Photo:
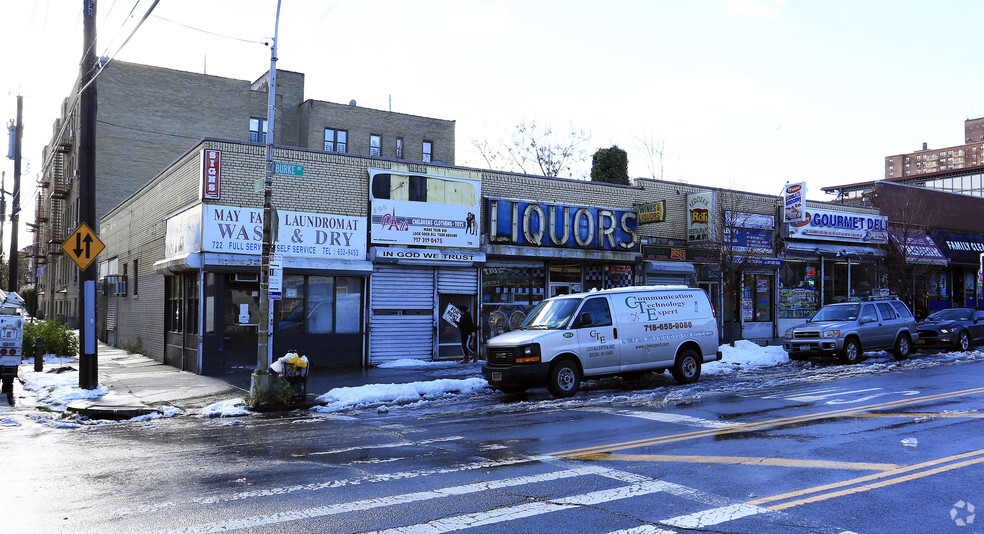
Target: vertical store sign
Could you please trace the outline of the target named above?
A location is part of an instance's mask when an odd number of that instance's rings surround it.
[[[221,152],[217,150],[204,149],[202,159],[203,195],[203,199],[220,199],[220,178]]]
[[[805,199],[804,197],[806,190],[805,183],[797,183],[793,184],[787,184],[784,189],[784,222],[799,222],[806,219]]]
[[[712,240],[711,221],[711,217],[713,202],[713,192],[702,192],[687,194],[687,238],[688,242],[705,242]]]

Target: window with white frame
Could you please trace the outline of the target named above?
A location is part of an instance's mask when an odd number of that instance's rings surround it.
[[[425,140],[422,144],[422,162],[431,162],[433,157],[433,142]]]
[[[370,157],[380,157],[381,155],[382,137],[377,134],[370,134]]]
[[[267,125],[267,119],[252,117],[249,121],[249,142],[254,143],[266,143]]]
[[[395,141],[395,157],[398,159],[404,159],[404,139],[401,137],[397,137]]]

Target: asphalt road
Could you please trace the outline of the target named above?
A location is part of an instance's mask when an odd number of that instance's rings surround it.
[[[0,474],[4,483],[2,530],[8,532],[211,532],[240,529],[252,532],[441,532],[471,529],[475,532],[981,532],[984,518],[973,524],[971,508],[984,502],[984,361],[927,365],[863,374],[844,366],[830,366],[813,373],[795,365],[760,380],[745,377],[740,388],[722,388],[727,379],[707,378],[699,386],[680,388],[658,376],[640,384],[594,383],[572,400],[552,400],[541,390],[522,396],[491,395],[380,410],[356,410],[329,415],[305,413],[217,420],[182,417],[63,430],[38,424],[0,428]]]

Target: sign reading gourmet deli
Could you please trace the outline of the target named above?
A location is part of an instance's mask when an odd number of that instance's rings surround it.
[[[438,176],[383,169],[370,168],[371,240],[372,244],[418,245],[453,248],[478,248],[480,244],[479,228],[481,189],[481,180],[446,176]]]
[[[823,240],[848,241],[875,243],[888,243],[887,220],[886,216],[828,210],[808,209],[804,213],[804,220],[796,223],[790,223],[786,225],[786,238]]]
[[[261,250],[263,217],[262,209],[213,205],[198,205],[168,219],[165,240],[165,255],[167,259],[194,252],[212,252],[242,254],[259,254]],[[337,215],[279,210],[278,215],[278,235],[273,253],[289,257],[333,259],[365,260],[367,252],[365,218]]]

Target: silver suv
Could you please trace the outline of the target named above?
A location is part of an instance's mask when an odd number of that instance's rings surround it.
[[[896,299],[873,299],[862,301],[833,304],[825,306],[808,322],[792,327],[786,331],[783,347],[792,359],[802,360],[812,356],[838,356],[843,363],[856,363],[864,351],[883,350],[892,350],[897,360],[904,360],[912,353],[914,341],[918,339],[914,317],[904,303]]]

